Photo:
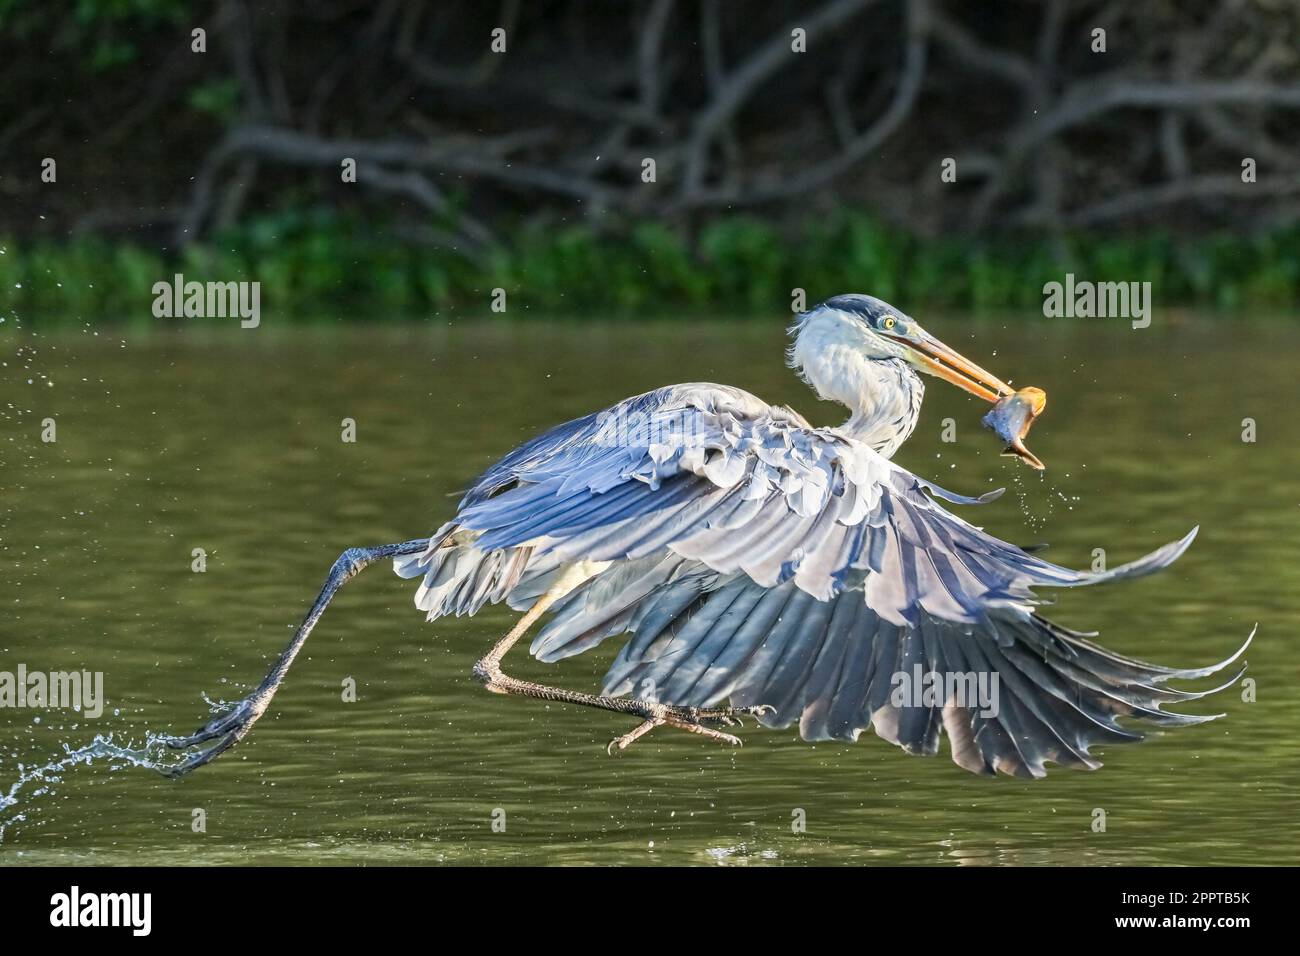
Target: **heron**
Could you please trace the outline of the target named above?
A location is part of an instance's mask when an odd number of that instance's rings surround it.
[[[1212,690],[1192,691],[1170,685],[1215,674],[1240,659],[1251,639],[1218,665],[1173,669],[1122,656],[1041,615],[1036,589],[1079,587],[1144,575],[1167,567],[1187,549],[1197,530],[1136,560],[1102,572],[1069,570],[986,532],[944,507],[983,505],[1002,492],[964,497],[914,474],[891,460],[918,424],[927,374],[994,404],[1014,393],[1010,386],[938,340],[902,311],[869,294],[833,296],[801,315],[792,327],[787,362],[820,398],[846,406],[850,417],[837,427],[817,427],[789,407],[772,405],[739,388],[702,382],[662,387],[551,429],[512,450],[473,481],[453,516],[430,535],[399,543],[345,549],[286,648],[257,688],[189,736],[168,738],[180,761],[164,772],[177,777],[206,764],[241,740],[265,711],[337,590],[371,563],[390,558],[398,576],[419,581],[414,603],[430,620],[504,603],[522,615],[473,667],[473,676],[491,692],[602,709],[637,721],[607,748],[620,752],[656,728],[672,728],[733,746],[743,717],[769,728],[796,727],[804,740],[855,740],[866,729],[911,754],[935,755],[946,738],[953,762],[974,774],[1043,777],[1046,764],[1091,769],[1102,766],[1091,747],[1143,739],[1141,724],[1171,728],[1215,719],[1166,709],[1232,686],[1246,669]],[[559,662],[619,636],[625,639],[596,694],[515,678],[503,668],[505,655],[545,616],[529,650],[541,662]],[[899,693],[912,676],[920,677],[924,692]],[[974,699],[974,686],[996,690],[996,700]]]

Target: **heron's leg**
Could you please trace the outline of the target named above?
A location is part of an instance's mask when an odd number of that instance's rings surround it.
[[[608,750],[624,749],[637,739],[656,727],[666,724],[736,746],[742,744],[738,738],[705,725],[709,723],[735,724],[740,714],[762,714],[771,708],[763,707],[707,709],[680,707],[632,698],[621,698],[577,692],[510,677],[501,670],[500,663],[505,655],[544,613],[576,584],[574,576],[563,575],[474,666],[473,674],[490,692],[523,696],[602,709],[638,717],[644,721],[635,730],[612,741]]]
[[[249,695],[187,737],[166,737],[162,740],[173,749],[186,749],[211,740],[217,740],[215,744],[191,755],[178,765],[159,769],[167,776],[180,776],[208,763],[243,738],[266,710],[297,655],[340,587],[366,567],[380,559],[422,551],[429,545],[428,537],[407,542],[364,548],[352,548],[344,551],[334,563],[320,593],[288,644],[257,688]]]

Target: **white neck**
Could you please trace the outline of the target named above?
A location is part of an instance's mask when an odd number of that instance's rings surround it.
[[[900,359],[884,361],[870,361],[878,385],[870,391],[875,398],[868,404],[850,405],[851,416],[839,430],[871,446],[885,457],[890,458],[913,432],[919,419],[920,409],[925,387],[918,376]]]
[[[921,379],[902,359],[885,357],[872,358],[868,350],[871,343],[849,323],[812,317],[800,330],[790,353],[790,361],[821,398],[838,402],[849,409],[851,415],[839,431],[872,447],[885,457],[891,457],[912,432],[918,421],[924,389]]]

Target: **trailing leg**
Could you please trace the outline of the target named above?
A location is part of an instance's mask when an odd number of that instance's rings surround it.
[[[165,743],[175,749],[187,749],[212,740],[216,743],[189,756],[179,765],[159,769],[167,776],[180,777],[210,762],[243,738],[266,710],[297,655],[340,587],[366,567],[380,559],[422,551],[428,546],[428,538],[406,542],[346,550],[336,560],[320,593],[290,641],[258,687],[246,697],[189,736],[164,738]]]

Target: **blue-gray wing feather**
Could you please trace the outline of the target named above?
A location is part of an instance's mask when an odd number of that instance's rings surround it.
[[[1201,677],[1229,663],[1193,671],[1163,668],[1113,654],[1037,615],[1035,587],[1070,587],[1150,573],[1176,560],[1195,533],[1110,572],[1080,572],[1058,566],[988,534],[947,511],[941,503],[982,504],[998,495],[961,496],[924,481],[835,429],[815,429],[797,415],[725,386],[689,385],[657,390],[560,426],[517,448],[481,476],[466,493],[456,518],[433,535],[426,553],[398,558],[398,573],[422,579],[416,603],[432,616],[473,612],[491,601],[526,607],[573,561],[588,562],[592,575],[557,602],[531,647],[538,659],[553,662],[585,651],[611,636],[628,635],[604,682],[607,694],[632,694],[682,706],[770,706],[764,723],[797,726],[807,739],[854,739],[866,728],[912,752],[933,753],[946,734],[956,763],[973,771],[1041,775],[1045,762],[1094,767],[1091,744],[1140,736],[1116,723],[1124,715],[1172,725],[1205,719],[1170,713],[1161,705],[1198,696],[1166,687],[1167,679]],[[1002,705],[994,712],[948,696],[918,705],[899,696],[900,676],[931,672],[998,676]]]

